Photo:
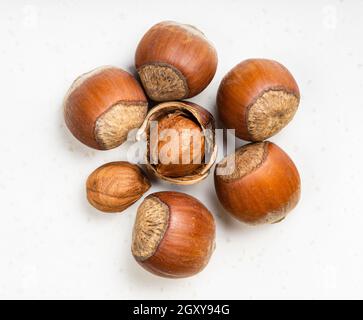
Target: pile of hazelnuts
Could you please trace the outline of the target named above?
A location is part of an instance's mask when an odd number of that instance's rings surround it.
[[[212,114],[202,107],[184,100],[198,94],[206,88],[215,75],[218,60],[216,50],[201,31],[190,25],[167,21],[156,24],[147,31],[139,43],[135,55],[135,65],[140,82],[127,72],[119,68],[109,66],[98,68],[83,75],[74,81],[64,101],[64,117],[68,128],[77,139],[91,148],[106,150],[120,146],[127,138],[131,129],[137,129],[136,138],[147,140],[146,163],[145,168],[151,174],[170,183],[182,185],[195,184],[206,178],[216,159],[217,149],[214,132],[215,122]],[[217,197],[226,211],[239,220],[251,224],[276,223],[284,219],[288,212],[296,206],[300,196],[300,178],[296,167],[288,155],[274,143],[265,140],[277,133],[290,122],[297,110],[300,98],[298,86],[290,72],[277,61],[263,59],[250,59],[240,63],[227,73],[220,84],[217,95],[218,116],[226,128],[234,129],[237,137],[250,142],[226,157],[215,166],[214,179]],[[209,210],[197,199],[184,193],[167,191],[149,194],[138,207],[132,237],[131,251],[137,262],[147,270],[159,276],[174,278],[188,277],[201,271],[207,264],[215,248],[215,220]],[[139,166],[125,161],[107,163],[95,170],[86,181],[87,198],[91,205],[104,212],[121,212],[140,199],[151,186],[149,178]],[[164,148],[168,141],[159,136],[155,144],[150,133],[151,124],[156,122],[159,132],[169,129],[176,130],[180,144],[173,156],[166,161],[154,162],[152,155]],[[186,128],[200,132],[196,148],[184,148],[191,143],[182,133]],[[186,156],[190,162],[179,161]]]

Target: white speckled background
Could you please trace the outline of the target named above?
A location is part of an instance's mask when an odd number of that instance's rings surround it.
[[[0,95],[1,99],[0,150],[0,298],[141,298],[174,299],[192,298],[363,298],[363,236],[362,187],[363,105],[361,97],[363,82],[363,1],[273,1],[137,1],[5,1],[0,1]],[[217,248],[208,267],[199,275],[185,280],[169,280],[156,277],[141,269],[134,261],[130,252],[131,231],[137,205],[118,215],[102,215],[88,205],[85,196],[84,184],[89,172],[106,162],[125,158],[125,148],[104,152],[94,151],[82,145],[71,136],[63,122],[61,106],[63,97],[74,78],[86,71],[103,64],[112,64],[132,71],[134,53],[138,40],[151,25],[162,20],[173,20],[193,24],[202,29],[215,45],[219,55],[218,71],[211,85],[200,95],[192,99],[214,112],[216,90],[223,75],[241,60],[252,57],[263,57],[277,59],[288,67],[299,83],[302,95],[300,108],[293,122],[272,140],[288,152],[300,169],[303,190],[301,202],[288,219],[277,225],[262,227],[247,227],[227,216],[216,201],[212,176],[200,184],[190,187],[173,187],[160,183],[154,184],[153,190],[175,189],[190,193],[199,198],[214,213],[217,220]]]

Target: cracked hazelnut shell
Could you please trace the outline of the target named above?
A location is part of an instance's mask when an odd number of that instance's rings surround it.
[[[64,103],[64,117],[67,126],[73,135],[80,141],[90,147],[101,150],[105,150],[114,148],[126,141],[129,130],[139,127],[143,121],[147,113],[148,105],[147,100],[141,87],[132,75],[121,69],[109,66],[98,68],[83,75],[74,81],[65,98]]]
[[[214,133],[215,127],[215,122],[213,117],[209,111],[198,105],[190,102],[182,101],[174,101],[172,102],[165,102],[158,105],[151,109],[147,115],[144,122],[137,132],[136,139],[140,141],[143,139],[147,139],[146,166],[149,171],[157,177],[174,184],[188,185],[196,183],[204,179],[208,176],[209,172],[215,161],[217,153],[217,146]],[[167,124],[168,128],[173,128],[174,123],[180,132],[184,127],[186,129],[191,128],[193,129],[198,128],[201,130],[203,138],[200,142],[201,147],[200,154],[191,154],[190,160],[200,155],[202,163],[197,165],[192,162],[188,164],[178,164],[160,165],[160,163],[153,163],[152,159],[150,155],[154,152],[152,145],[150,147],[150,142],[155,140],[150,135],[151,122],[158,122],[158,126],[163,125],[164,120]],[[175,120],[169,122],[169,117]],[[179,116],[183,117],[178,120]]]
[[[211,81],[215,74],[218,60],[216,50],[203,33],[193,26],[170,21],[164,21],[155,25],[149,30],[145,34],[138,45],[135,56],[135,65],[146,93],[153,101],[168,101],[186,99],[194,96],[201,92]]]
[[[229,71],[222,80],[217,93],[217,104],[219,116],[225,127],[235,129],[236,136],[247,141],[262,141],[276,134],[290,122],[296,113],[300,99],[300,95],[298,86],[295,80],[289,71],[282,65],[276,61],[264,59],[251,59],[242,62]]]
[[[180,278],[192,276],[203,270],[208,263],[215,247],[215,224],[213,216],[204,205],[192,196],[178,192],[158,192],[147,196],[141,204],[138,209],[133,231],[131,251],[134,257],[141,266],[150,272],[156,275],[169,278]]]
[[[215,188],[218,198],[223,207],[236,218],[244,223],[254,224],[273,223],[278,222],[284,218],[298,203],[300,196],[301,183],[299,174],[295,165],[288,155],[280,148],[276,144],[269,142],[260,142],[258,143],[250,143],[236,150],[234,154],[228,156],[216,165],[214,176]]]
[[[169,177],[181,177],[195,173],[202,165],[204,158],[205,141],[202,130],[199,124],[186,115],[178,111],[167,114],[158,121],[158,135],[155,139],[151,139],[149,145],[153,145],[153,149],[149,148],[150,154],[158,155],[158,162],[155,166],[155,170],[161,175]],[[167,133],[173,129],[177,136],[175,140],[170,136],[163,136],[163,133]]]
[[[108,163],[96,169],[88,178],[86,183],[87,197],[90,204],[101,211],[110,213],[113,212],[121,212],[130,206],[140,198],[151,186],[151,185],[147,177],[138,166],[124,161]]]

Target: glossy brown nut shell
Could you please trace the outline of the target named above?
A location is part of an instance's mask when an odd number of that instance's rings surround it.
[[[143,121],[147,113],[148,105],[146,98],[141,87],[132,75],[121,69],[109,66],[98,68],[83,75],[76,79],[69,90],[64,100],[64,117],[67,126],[73,135],[80,141],[90,147],[97,149],[103,150],[115,148],[121,144],[126,140],[129,130],[139,127]]]
[[[169,278],[180,278],[192,276],[203,270],[208,263],[215,247],[215,224],[213,216],[203,204],[193,197],[183,193],[177,192],[158,192],[148,196],[140,206],[138,210],[133,232],[132,253],[138,263],[147,270],[156,275]]]
[[[194,27],[189,25],[168,21],[164,21],[153,26],[143,37],[138,45],[135,56],[135,64],[145,91],[152,100],[159,101],[168,101],[185,99],[196,95],[202,91],[211,81],[215,74],[218,60],[216,51],[213,46],[207,39],[203,33]]]
[[[260,142],[246,145],[239,149],[233,154],[229,156],[216,165],[214,176],[215,187],[218,198],[223,207],[236,218],[246,223],[252,224],[273,223],[281,220],[295,207],[299,200],[301,187],[300,177],[297,169],[295,165],[288,155],[280,148],[276,145],[270,142]],[[235,166],[233,166],[233,159],[235,159]]]
[[[151,185],[147,177],[138,166],[124,161],[108,163],[96,169],[88,178],[86,183],[87,197],[90,204],[99,210],[105,212],[121,212],[130,206],[140,198],[151,186]]]
[[[284,128],[293,118],[297,110],[300,99],[300,95],[298,86],[295,80],[289,71],[282,65],[276,61],[264,59],[251,59],[242,62],[233,68],[222,80],[217,93],[217,103],[219,116],[226,128],[235,129],[236,136],[247,141],[262,141],[274,135]]]

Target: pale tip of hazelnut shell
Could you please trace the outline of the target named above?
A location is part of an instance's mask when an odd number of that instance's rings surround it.
[[[76,78],[73,82],[71,86],[68,90],[64,98],[63,103],[63,108],[65,108],[66,103],[70,95],[86,81],[96,75],[108,69],[111,69],[116,68],[110,65],[104,65],[91,70],[82,74]]]

